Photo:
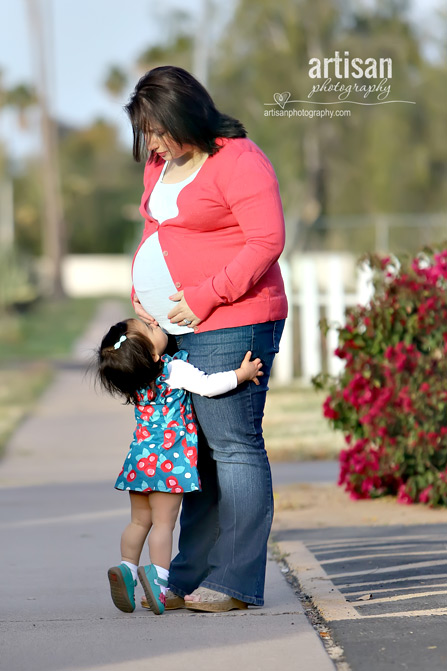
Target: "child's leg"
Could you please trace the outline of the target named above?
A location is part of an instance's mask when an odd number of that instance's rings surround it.
[[[138,574],[145,593],[146,599],[150,607],[155,614],[163,614],[166,601],[165,597],[167,589],[172,551],[172,537],[182,498],[182,494],[174,494],[163,492],[152,492],[149,496],[149,504],[151,513],[152,525],[148,540],[151,565],[138,568]]]
[[[134,612],[135,606],[134,589],[140,555],[146,538],[151,527],[151,512],[148,501],[148,495],[130,491],[131,511],[131,522],[122,533],[121,542],[121,549],[122,561],[120,565],[110,568],[108,572],[112,600],[117,608],[124,612]]]
[[[161,492],[151,492],[149,495],[149,503],[152,525],[148,539],[150,559],[151,563],[168,570],[170,565],[172,552],[172,537],[180,506],[182,499],[182,494],[178,494]]]
[[[131,564],[138,565],[142,549],[152,524],[152,515],[149,503],[149,495],[137,492],[129,492],[131,505],[131,521],[122,533],[121,542],[121,552],[122,560]]]

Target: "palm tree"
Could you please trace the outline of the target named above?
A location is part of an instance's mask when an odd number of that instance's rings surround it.
[[[128,82],[128,78],[125,72],[120,68],[116,66],[111,66],[104,82],[104,85],[107,91],[112,97],[117,98],[122,98],[123,94]]]
[[[36,69],[36,79],[38,83],[38,104],[40,111],[42,146],[42,172],[44,191],[45,220],[43,230],[43,243],[44,253],[49,262],[49,290],[52,297],[59,298],[64,296],[62,281],[62,260],[65,250],[65,242],[63,212],[58,161],[57,138],[56,124],[50,115],[48,105],[48,65],[46,55],[50,52],[51,42],[51,36],[44,33],[44,26],[38,0],[27,0],[30,33],[32,46],[34,51],[34,61]],[[50,11],[50,7],[47,3],[47,10]]]
[[[3,146],[0,143],[0,240],[1,246],[5,252],[11,250],[14,244],[14,223],[13,200],[13,184],[12,180],[8,174],[7,163],[7,157]],[[19,84],[12,88],[8,89],[4,86],[3,79],[3,74],[0,69],[0,110],[3,108],[11,108],[17,112],[19,125],[23,130],[27,125],[27,111],[36,104],[36,96],[34,90],[29,86],[25,84]]]
[[[4,92],[4,97],[5,105],[10,107],[16,110],[20,128],[26,129],[28,124],[27,119],[27,112],[36,105],[38,101],[36,93],[33,88],[25,84],[19,84],[14,87]]]

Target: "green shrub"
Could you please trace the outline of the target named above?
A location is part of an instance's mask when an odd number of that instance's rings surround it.
[[[334,429],[343,431],[347,447],[340,454],[340,483],[353,498],[369,498],[392,494],[402,503],[424,502],[433,506],[447,504],[447,251],[425,250],[414,259],[395,259],[370,256],[365,260],[373,271],[375,294],[369,305],[347,309],[346,324],[338,328],[339,345],[335,353],[346,363],[343,371],[338,377],[318,376],[313,380],[315,386],[330,391],[322,410]],[[322,329],[327,332],[328,323],[322,323]]]

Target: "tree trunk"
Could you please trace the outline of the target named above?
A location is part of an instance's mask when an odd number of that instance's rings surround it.
[[[44,36],[44,29],[41,12],[37,0],[27,0],[31,40],[33,45],[34,57],[38,87],[38,102],[40,110],[40,114],[42,149],[42,171],[44,195],[43,253],[48,266],[49,294],[54,298],[62,298],[64,294],[62,282],[62,261],[66,246],[65,242],[63,213],[57,144],[57,130],[56,125],[50,115],[48,107],[48,83],[47,62],[45,46],[51,43],[50,35]]]

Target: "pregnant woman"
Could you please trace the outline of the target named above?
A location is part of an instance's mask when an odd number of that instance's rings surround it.
[[[277,180],[271,163],[257,145],[250,140],[240,122],[218,111],[207,91],[190,73],[178,67],[164,66],[149,71],[139,81],[126,108],[133,127],[133,153],[136,161],[146,160],[141,213],[145,220],[144,233],[133,262],[133,301],[137,315],[176,337],[178,347],[188,352],[190,362],[208,374],[237,368],[248,350],[262,361],[264,374],[258,386],[248,383],[212,399],[192,394],[200,431],[198,463],[203,492],[184,497],[178,553],[171,564],[166,608],[184,606],[194,610],[215,612],[263,605],[267,547],[273,514],[272,478],[262,435],[262,420],[271,365],[278,348],[288,308],[278,261],[284,245],[284,220]]]

